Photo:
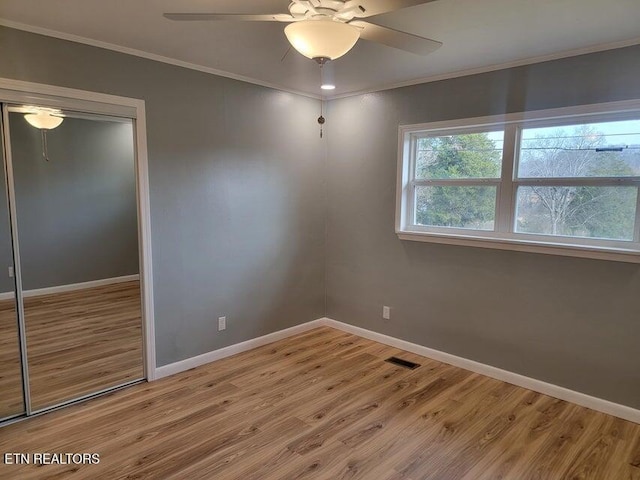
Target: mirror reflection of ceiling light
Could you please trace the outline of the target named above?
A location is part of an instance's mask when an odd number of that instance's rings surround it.
[[[44,160],[49,162],[47,138],[46,132],[60,126],[63,121],[63,117],[61,116],[61,112],[54,110],[34,108],[32,113],[26,113],[24,116],[25,120],[32,126],[40,130],[41,131],[42,145],[42,153]]]
[[[43,130],[48,130],[53,129],[57,127],[63,122],[63,117],[54,115],[46,111],[39,111],[35,113],[29,113],[24,115],[26,121],[31,125],[36,128]]]

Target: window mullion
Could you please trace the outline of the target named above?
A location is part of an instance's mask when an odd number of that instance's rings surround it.
[[[635,225],[633,226],[635,227],[634,234],[634,241],[638,244],[640,244],[640,185],[637,190],[636,207]]]
[[[411,181],[408,185],[407,196],[408,194],[407,201],[406,217],[405,219],[406,225],[415,225],[415,210],[416,206],[415,205],[416,187],[415,182]]]
[[[411,148],[411,180],[409,185],[408,196],[409,194],[408,202],[407,217],[406,219],[407,225],[414,225],[416,216],[415,210],[416,208],[416,183],[417,169],[418,139],[417,135],[412,135]]]
[[[505,233],[509,233],[513,231],[515,204],[515,192],[514,175],[516,160],[518,137],[518,126],[515,124],[505,125],[503,152],[501,182],[498,190],[496,224],[496,231]]]
[[[468,178],[455,178],[453,179],[422,179],[413,181],[414,186],[467,186],[471,187],[474,186],[496,186],[500,184],[500,179]]]

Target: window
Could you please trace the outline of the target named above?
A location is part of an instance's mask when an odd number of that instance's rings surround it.
[[[640,102],[615,103],[441,123],[400,127],[400,148],[396,229],[401,239],[426,241],[640,262]]]
[[[449,227],[489,231],[495,230],[496,198],[501,176],[502,150],[504,130],[494,131],[473,131],[441,136],[415,135],[415,171],[413,200],[415,205],[413,219],[413,224],[417,226],[438,227]]]

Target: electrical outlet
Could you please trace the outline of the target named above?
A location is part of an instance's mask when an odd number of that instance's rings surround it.
[[[226,329],[226,316],[223,316],[218,318],[218,331],[221,331]]]
[[[388,306],[383,306],[383,310],[382,315],[383,319],[389,320],[390,318],[390,307]]]

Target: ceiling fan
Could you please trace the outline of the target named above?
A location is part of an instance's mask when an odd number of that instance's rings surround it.
[[[412,6],[429,3],[435,0],[292,0],[288,8],[289,13],[263,14],[193,13],[165,13],[164,17],[171,20],[186,21],[249,21],[290,23],[285,27],[284,32],[293,48],[303,55],[316,61],[321,65],[328,61],[338,58],[347,53],[360,38],[392,47],[419,55],[427,55],[440,47],[442,43],[437,41],[378,25],[362,19]]]

